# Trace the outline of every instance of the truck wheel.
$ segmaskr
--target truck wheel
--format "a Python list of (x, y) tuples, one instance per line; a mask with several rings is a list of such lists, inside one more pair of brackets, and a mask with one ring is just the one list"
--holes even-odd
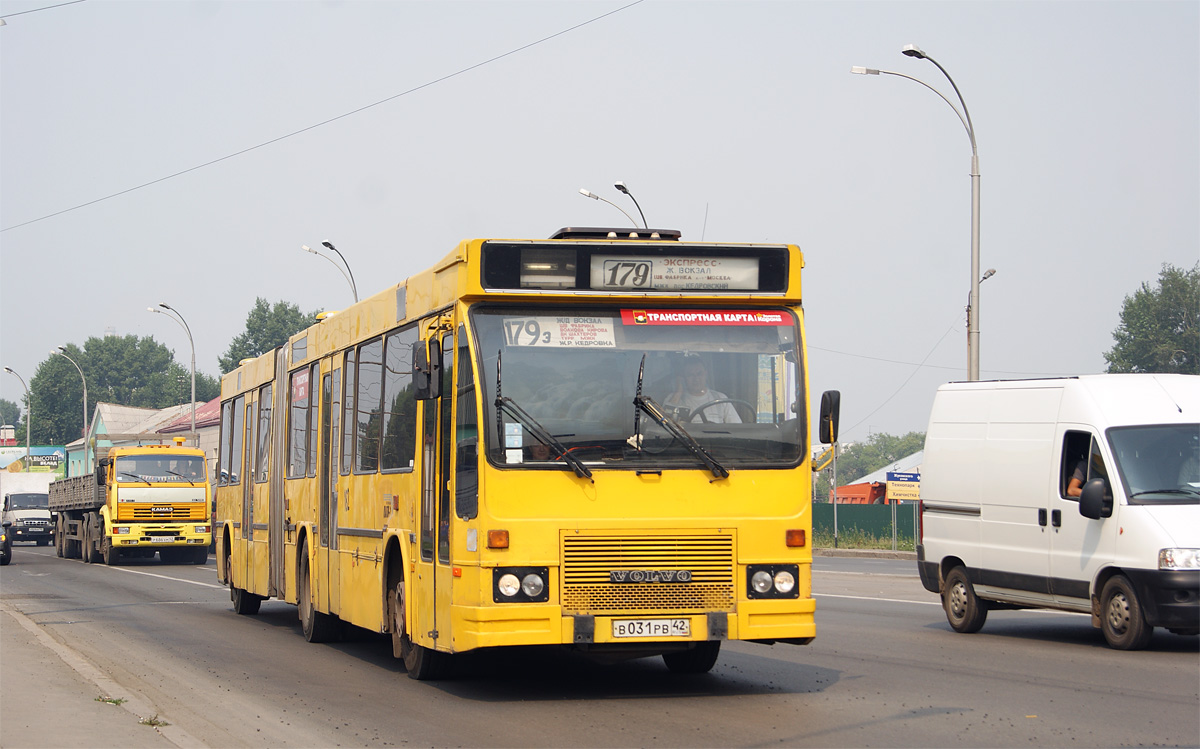
[(40, 538), (36, 540), (36, 545), (40, 547), (49, 545), (51, 539)]
[(101, 543), (101, 553), (104, 563), (108, 566), (113, 566), (118, 563), (120, 556), (120, 551), (112, 543), (111, 537), (105, 534)]
[(1146, 624), (1143, 611), (1133, 586), (1124, 575), (1115, 575), (1107, 581), (1102, 590), (1100, 615), (1102, 631), (1110, 647), (1122, 650), (1135, 650), (1144, 649), (1152, 639), (1153, 627)]
[(101, 526), (102, 522), (96, 513), (90, 513), (87, 525), (87, 536), (88, 540), (85, 545), (85, 561), (92, 563), (100, 563), (102, 559), (100, 548), (101, 535), (102, 533)]
[(964, 569), (960, 566), (954, 568), (947, 577), (942, 592), (943, 605), (949, 623), (954, 630), (961, 633), (973, 633), (979, 631), (985, 623), (988, 611), (986, 605), (978, 599)]
[(85, 518), (81, 526), (81, 537), (82, 535), (80, 558), (86, 564), (90, 564), (92, 560), (91, 557), (91, 525), (89, 520)]
[(57, 515), (54, 533), (56, 554), (60, 558), (64, 557), (64, 538), (65, 532), (63, 525), (62, 515)]
[(337, 619), (329, 614), (317, 611), (313, 599), (309, 564), (306, 545), (302, 543), (298, 553), (300, 557), (298, 575), (298, 613), (305, 639), (313, 644), (334, 640), (338, 634)]
[(670, 671), (677, 674), (703, 674), (709, 672), (714, 666), (719, 654), (720, 641), (705, 641), (696, 643), (695, 647), (688, 650), (666, 653), (662, 656), (665, 664)]

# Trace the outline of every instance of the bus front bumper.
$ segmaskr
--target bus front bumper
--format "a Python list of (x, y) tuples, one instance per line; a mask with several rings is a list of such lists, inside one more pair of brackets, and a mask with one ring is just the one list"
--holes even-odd
[(633, 615), (615, 615), (565, 614), (560, 606), (552, 604), (516, 604), (511, 606), (453, 607), (453, 651), (458, 652), (485, 647), (530, 645), (572, 645), (617, 644), (633, 646), (657, 646), (709, 640), (739, 640), (765, 643), (782, 642), (805, 644), (815, 636), (815, 601), (810, 598), (799, 600), (771, 600), (739, 601), (737, 610), (679, 614), (670, 612), (640, 613)]

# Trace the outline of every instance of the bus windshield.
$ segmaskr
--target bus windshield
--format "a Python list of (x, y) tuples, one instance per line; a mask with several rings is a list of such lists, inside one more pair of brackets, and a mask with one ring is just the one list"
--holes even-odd
[[(482, 441), (491, 464), (508, 468), (577, 470), (576, 466), (646, 470), (665, 468), (706, 469), (704, 451), (723, 468), (781, 468), (797, 466), (802, 456), (807, 420), (803, 400), (796, 317), (787, 309), (696, 309), (475, 307), (471, 316), (479, 360), (484, 419)], [(634, 405), (639, 392), (653, 409)], [(652, 415), (655, 410), (675, 423), (666, 425)]]
[(205, 462), (203, 457), (198, 455), (133, 455), (117, 457), (114, 468), (117, 482), (130, 482), (163, 483), (184, 482), (192, 484), (205, 482)]

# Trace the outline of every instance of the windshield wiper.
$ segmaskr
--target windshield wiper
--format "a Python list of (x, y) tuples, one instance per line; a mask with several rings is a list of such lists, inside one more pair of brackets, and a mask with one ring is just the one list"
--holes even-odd
[(497, 409), (497, 429), (500, 445), (504, 445), (502, 416), (505, 412), (522, 424), (538, 441), (550, 448), (581, 478), (587, 478), (594, 484), (591, 470), (569, 451), (564, 444), (545, 429), (545, 427), (510, 398), (502, 396), (501, 361), (501, 352), (498, 351), (497, 362), (497, 380), (496, 387), (497, 397), (494, 403)]
[(135, 473), (124, 471), (117, 471), (118, 475), (123, 475), (132, 477), (145, 483), (151, 486), (151, 482), (145, 477)]
[(1200, 492), (1193, 489), (1186, 489), (1165, 488), (1161, 489), (1133, 492), (1130, 496), (1130, 498), (1151, 494), (1183, 494), (1200, 496)]
[(195, 482), (191, 479), (186, 476), (173, 471), (167, 470), (166, 473), (180, 478), (189, 482), (193, 486), (195, 486)]
[(730, 472), (714, 458), (677, 422), (665, 413), (662, 408), (651, 397), (640, 395), (635, 396), (633, 403), (652, 418), (661, 426), (678, 439), (697, 457), (701, 460), (714, 476), (714, 480), (728, 477)]

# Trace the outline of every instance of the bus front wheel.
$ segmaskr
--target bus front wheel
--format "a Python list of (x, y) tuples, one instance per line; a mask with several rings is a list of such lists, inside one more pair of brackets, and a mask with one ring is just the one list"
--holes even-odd
[(393, 588), (389, 590), (388, 603), (394, 656), (403, 660), (408, 676), (416, 680), (431, 680), (439, 678), (446, 656), (433, 650), (412, 642), (406, 628), (406, 605), (405, 584), (402, 578), (396, 582)]

